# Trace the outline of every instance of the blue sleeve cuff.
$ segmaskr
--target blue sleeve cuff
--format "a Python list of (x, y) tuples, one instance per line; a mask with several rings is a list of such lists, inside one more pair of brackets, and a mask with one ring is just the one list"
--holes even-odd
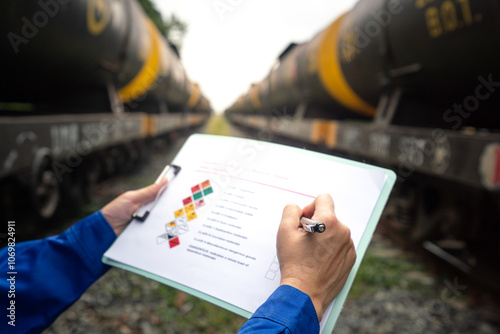
[(109, 224), (106, 220), (101, 211), (99, 211), (83, 219), (71, 227), (64, 233), (74, 246), (76, 251), (92, 274), (98, 277), (104, 274), (109, 267), (102, 262), (102, 257), (104, 253), (116, 239), (116, 235)]
[(313, 304), (309, 296), (301, 291), (291, 286), (286, 285), (282, 285), (275, 290), (265, 303), (261, 305), (241, 330), (240, 333), (297, 333), (318, 334), (320, 329), (318, 317)]

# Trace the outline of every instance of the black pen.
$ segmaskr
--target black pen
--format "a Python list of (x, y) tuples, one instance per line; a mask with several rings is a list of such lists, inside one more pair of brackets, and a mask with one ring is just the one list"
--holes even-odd
[(304, 230), (311, 233), (315, 233), (315, 232), (319, 233), (323, 233), (326, 229), (326, 228), (325, 224), (305, 217), (301, 217), (300, 222)]

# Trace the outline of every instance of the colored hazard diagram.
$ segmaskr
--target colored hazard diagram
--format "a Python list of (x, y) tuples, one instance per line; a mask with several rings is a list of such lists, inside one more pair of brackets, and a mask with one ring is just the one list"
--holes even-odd
[(209, 180), (205, 181), (192, 187), (191, 188), (191, 195), (182, 200), (183, 207), (174, 212), (174, 220), (165, 224), (165, 231), (167, 232), (157, 236), (157, 245), (158, 245), (168, 242), (170, 249), (180, 245), (180, 241), (179, 236), (185, 233), (189, 232), (189, 224), (193, 222), (198, 217), (197, 212), (205, 206), (206, 202), (205, 197), (213, 193), (213, 189)]

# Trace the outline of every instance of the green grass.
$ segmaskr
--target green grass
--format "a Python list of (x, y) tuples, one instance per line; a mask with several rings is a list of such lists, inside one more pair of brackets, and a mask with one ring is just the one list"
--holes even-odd
[(235, 333), (245, 323), (246, 319), (212, 304), (164, 285), (160, 285), (156, 290), (156, 293), (164, 298), (165, 303), (163, 303), (158, 313), (163, 323), (175, 325), (178, 332), (222, 333)]
[(395, 256), (383, 257), (377, 256), (373, 249), (368, 248), (349, 293), (348, 298), (353, 299), (363, 296), (367, 296), (380, 289), (389, 289), (396, 288), (415, 291), (415, 290), (424, 292), (429, 290), (429, 286), (420, 280), (406, 277), (407, 274), (413, 272), (421, 272), (425, 271), (424, 264), (411, 260), (408, 255), (402, 254)]
[(222, 115), (212, 115), (212, 116), (209, 120), (208, 124), (207, 124), (205, 133), (208, 134), (218, 135), (229, 136), (230, 134), (230, 125), (227, 119)]

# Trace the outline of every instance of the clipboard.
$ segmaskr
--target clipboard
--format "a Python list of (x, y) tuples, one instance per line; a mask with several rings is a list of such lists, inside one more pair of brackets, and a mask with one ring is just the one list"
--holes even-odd
[[(197, 151), (191, 152), (197, 145), (210, 143), (213, 147), (224, 148), (226, 144), (232, 147), (256, 147), (257, 156), (268, 148), (271, 153), (266, 158), (272, 159), (276, 152), (283, 152), (284, 155), (299, 156), (306, 160), (323, 161), (327, 164), (334, 164), (340, 166), (347, 170), (353, 169), (365, 173), (374, 173), (380, 177), (383, 176), (384, 181), (379, 183), (380, 191), (372, 209), (365, 227), (361, 234), (359, 242), (356, 247), (357, 258), (344, 286), (331, 307), (328, 317), (324, 317), (321, 326), (321, 333), (328, 333), (332, 331), (339, 316), (355, 277), (390, 194), (396, 179), (395, 173), (390, 170), (328, 155), (272, 143), (262, 142), (246, 139), (208, 135), (197, 134), (190, 136), (175, 158), (172, 163), (183, 168), (181, 173), (177, 170), (178, 176), (169, 184), (173, 186), (184, 177), (184, 169), (187, 176), (189, 166), (183, 164), (187, 161), (199, 162), (195, 159), (189, 160), (191, 155)], [(130, 271), (157, 281), (200, 298), (246, 318), (251, 318), (252, 312), (216, 296), (180, 282), (149, 271), (121, 260), (115, 260), (109, 253), (114, 244), (103, 257), (102, 261), (106, 264)], [(134, 224), (152, 224), (149, 219), (142, 223), (131, 223), (126, 230)], [(163, 177), (164, 170), (160, 175), (157, 182)], [(154, 210), (159, 210), (157, 205)], [(170, 197), (176, 194), (169, 194)], [(257, 151), (262, 147), (262, 151)]]

